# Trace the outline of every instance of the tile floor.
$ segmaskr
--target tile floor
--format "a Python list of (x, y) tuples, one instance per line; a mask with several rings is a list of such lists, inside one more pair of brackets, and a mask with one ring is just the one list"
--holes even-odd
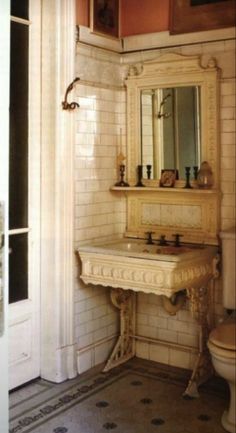
[(81, 375), (75, 379), (56, 385), (40, 379), (15, 391), (10, 394), (10, 433), (104, 433), (109, 430), (118, 433), (222, 433), (226, 431), (221, 427), (220, 420), (223, 411), (227, 406), (229, 394), (227, 386), (224, 381), (219, 378), (214, 377), (206, 384), (200, 388), (200, 397), (196, 399), (184, 399), (182, 395), (185, 389), (190, 373), (186, 370), (179, 369), (148, 361), (135, 358), (125, 364), (106, 373), (102, 373), (102, 366), (97, 367)]

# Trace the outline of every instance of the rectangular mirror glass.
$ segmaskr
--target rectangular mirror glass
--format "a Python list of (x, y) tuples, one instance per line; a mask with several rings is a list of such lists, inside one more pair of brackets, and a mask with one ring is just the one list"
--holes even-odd
[(145, 166), (152, 165), (151, 175), (151, 179), (160, 179), (161, 169), (174, 169), (178, 170), (179, 178), (185, 178), (185, 166), (199, 166), (201, 158), (201, 131), (200, 108), (200, 86), (186, 86), (182, 87), (158, 88), (141, 89), (140, 113), (141, 137), (141, 163), (144, 167), (143, 173), (143, 177), (146, 177)]

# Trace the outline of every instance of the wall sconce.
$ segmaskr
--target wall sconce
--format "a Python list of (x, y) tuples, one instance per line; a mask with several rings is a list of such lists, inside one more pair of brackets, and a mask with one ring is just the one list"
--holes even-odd
[(77, 102), (73, 102), (69, 103), (67, 100), (68, 94), (73, 88), (76, 82), (77, 82), (81, 79), (77, 77), (76, 77), (68, 87), (67, 87), (64, 100), (62, 103), (62, 109), (65, 110), (74, 110), (75, 108), (79, 108), (79, 104)]
[(166, 95), (163, 99), (160, 104), (160, 108), (158, 113), (157, 115), (158, 119), (163, 118), (161, 117), (166, 118), (167, 118), (171, 116), (171, 113), (165, 113), (161, 111), (164, 110), (164, 105), (168, 97), (171, 97), (171, 94), (170, 93)]

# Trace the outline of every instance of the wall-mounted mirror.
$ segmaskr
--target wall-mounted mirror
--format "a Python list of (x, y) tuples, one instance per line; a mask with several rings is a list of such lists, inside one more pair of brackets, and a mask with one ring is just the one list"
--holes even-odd
[[(157, 88), (145, 89), (141, 90), (140, 112), (141, 136), (141, 163), (144, 167), (148, 165), (153, 166), (149, 178), (156, 179), (160, 178), (161, 173), (161, 169), (174, 169), (178, 170), (179, 177), (184, 179), (185, 173), (185, 166), (199, 166), (201, 154), (200, 106), (200, 90), (199, 86), (187, 86), (183, 87)], [(144, 178), (148, 175), (143, 169), (143, 176)]]
[(193, 167), (200, 166), (201, 161), (207, 161), (212, 169), (214, 177), (214, 188), (219, 183), (218, 131), (217, 112), (219, 91), (218, 69), (215, 60), (204, 58), (206, 64), (202, 65), (202, 59), (197, 56), (184, 56), (174, 53), (168, 53), (155, 60), (146, 61), (136, 66), (132, 65), (126, 80), (127, 92), (127, 179), (130, 185), (135, 185), (137, 180), (137, 165), (143, 165), (143, 177), (146, 178), (146, 165), (152, 165), (151, 176), (154, 185), (158, 186), (162, 169), (174, 169), (179, 171), (179, 179), (185, 179), (185, 167), (191, 167), (191, 179), (194, 172)]

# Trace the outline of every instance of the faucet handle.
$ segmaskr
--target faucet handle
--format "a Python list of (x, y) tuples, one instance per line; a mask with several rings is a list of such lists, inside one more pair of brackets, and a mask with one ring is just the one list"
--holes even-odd
[(156, 233), (151, 231), (149, 232), (144, 233), (147, 234), (148, 238), (147, 236), (147, 244), (154, 244), (152, 237), (152, 234)]
[(180, 241), (180, 237), (184, 237), (183, 236), (182, 234), (175, 233), (177, 234), (174, 234), (171, 236), (175, 237), (175, 242), (174, 240), (175, 244), (175, 247), (179, 247), (181, 246)]
[(164, 246), (168, 245), (168, 243), (166, 239), (165, 235), (160, 235), (159, 244), (160, 246)]

